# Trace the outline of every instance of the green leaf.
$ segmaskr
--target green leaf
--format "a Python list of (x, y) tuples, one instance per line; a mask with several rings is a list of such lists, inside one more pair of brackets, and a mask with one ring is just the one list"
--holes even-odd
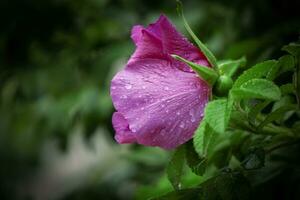
[(253, 125), (257, 124), (255, 122), (257, 116), (261, 111), (263, 109), (272, 102), (267, 100), (259, 103), (258, 103), (253, 107), (252, 107), (248, 113), (248, 116), (249, 122)]
[(280, 68), (280, 73), (283, 73), (289, 71), (293, 71), (295, 66), (295, 60), (293, 56), (289, 55), (284, 55), (286, 56), (282, 56), (279, 60)]
[(223, 133), (225, 130), (225, 114), (227, 102), (226, 99), (222, 99), (220, 100), (215, 100), (208, 103), (205, 109), (205, 118), (207, 122), (215, 131), (219, 133)]
[(184, 162), (185, 156), (185, 151), (184, 146), (179, 146), (181, 147), (177, 148), (173, 154), (171, 159), (167, 166), (167, 174), (168, 178), (175, 190), (179, 190), (181, 187), (181, 179), (183, 171)]
[(218, 73), (214, 70), (206, 66), (203, 66), (189, 61), (177, 55), (173, 55), (175, 54), (171, 55), (173, 58), (183, 62), (187, 64), (197, 73), (198, 73), (201, 78), (209, 84), (212, 85), (215, 83), (218, 77)]
[(273, 121), (278, 120), (284, 117), (286, 112), (298, 109), (296, 105), (286, 105), (284, 106), (283, 106), (277, 109), (268, 115), (267, 116), (260, 124), (257, 128), (259, 130), (261, 130), (264, 126)]
[(281, 86), (280, 87), (280, 88), (282, 95), (291, 94), (295, 93), (294, 92), (294, 85), (291, 83), (287, 83), (289, 84), (285, 84)]
[(243, 84), (248, 81), (255, 78), (261, 78), (267, 76), (268, 72), (277, 64), (277, 61), (273, 60), (269, 60), (258, 64), (245, 71), (244, 72), (243, 74), (238, 77), (233, 86), (234, 89), (238, 88)]
[(294, 43), (290, 43), (290, 44), (283, 47), (282, 50), (286, 51), (287, 52), (296, 57), (300, 56), (300, 44)]
[(218, 65), (219, 69), (220, 75), (226, 75), (230, 77), (232, 77), (239, 67), (241, 67), (245, 66), (246, 62), (246, 58), (244, 57), (241, 58), (237, 60), (232, 60), (226, 61)]
[(276, 63), (268, 72), (266, 75), (266, 79), (270, 80), (274, 80), (279, 74), (280, 70), (280, 66), (281, 67), (279, 63)]
[(280, 90), (273, 82), (263, 79), (252, 79), (240, 85), (238, 89), (232, 89), (231, 92), (232, 96), (233, 94), (234, 99), (246, 99), (253, 98), (269, 100), (276, 100), (280, 99), (281, 93), (280, 94)]
[(206, 159), (202, 157), (199, 156), (195, 150), (192, 142), (191, 141), (185, 144), (186, 156), (187, 163), (190, 168), (195, 174), (203, 176), (202, 175), (204, 174), (206, 167)]
[(162, 196), (157, 198), (153, 198), (152, 200), (193, 200), (197, 199), (212, 200), (220, 199), (225, 200), (246, 200), (251, 199), (251, 194), (250, 185), (246, 178), (242, 174), (238, 172), (224, 172), (214, 177), (213, 177), (202, 183), (196, 188), (185, 189), (168, 193)]
[(227, 127), (230, 117), (232, 106), (233, 102), (232, 102), (229, 97), (229, 100), (225, 99), (221, 99), (212, 101), (208, 103), (205, 109), (205, 119), (206, 121), (214, 130), (215, 131), (219, 133), (224, 133)]
[(186, 29), (196, 43), (197, 45), (208, 60), (211, 65), (216, 69), (217, 69), (217, 61), (215, 57), (211, 51), (202, 43), (194, 33), (190, 27), (183, 13), (183, 6), (181, 2), (179, 1), (177, 1), (177, 8), (178, 14), (182, 17), (184, 25)]
[(251, 199), (251, 194), (250, 185), (248, 181), (241, 173), (237, 172), (231, 172), (227, 173), (224, 173), (216, 177), (214, 182), (215, 186), (215, 188), (214, 192), (219, 194), (220, 199), (219, 197), (218, 199), (231, 200), (246, 200)]
[(195, 150), (199, 155), (201, 158), (205, 158), (206, 157), (208, 153), (212, 151), (212, 147), (216, 140), (217, 134), (209, 125), (206, 121), (203, 120), (200, 125), (196, 131), (194, 135), (193, 141), (195, 149)]

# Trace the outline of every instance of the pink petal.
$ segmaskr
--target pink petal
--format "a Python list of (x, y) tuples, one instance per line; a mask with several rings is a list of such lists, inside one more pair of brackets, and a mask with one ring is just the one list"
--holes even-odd
[[(133, 54), (132, 58), (136, 57), (151, 58), (153, 54), (149, 54), (149, 51), (142, 51), (141, 49), (148, 49), (155, 48), (157, 53), (158, 51), (166, 56), (172, 54), (176, 54), (184, 58), (193, 62), (207, 66), (211, 66), (210, 65), (202, 52), (188, 41), (182, 34), (178, 32), (175, 28), (164, 15), (161, 15), (159, 19), (154, 23), (150, 24), (146, 29), (139, 25), (133, 27), (131, 36), (133, 40), (137, 46), (137, 51)], [(149, 42), (149, 34), (152, 38), (156, 38), (157, 42)], [(158, 41), (160, 41), (161, 48), (157, 48)], [(190, 71), (190, 68), (186, 67), (184, 70)], [(143, 32), (147, 32), (147, 36), (145, 37)], [(151, 52), (154, 53), (154, 51)]]
[(118, 143), (131, 143), (135, 142), (135, 138), (131, 131), (130, 132), (129, 125), (124, 117), (121, 113), (117, 112), (115, 112), (112, 118), (113, 126), (115, 130), (118, 134), (115, 135), (115, 139), (116, 139)]
[(111, 94), (113, 102), (117, 112), (114, 116), (113, 122), (116, 132), (116, 139), (120, 142), (132, 142), (135, 140), (140, 144), (152, 146), (158, 146), (167, 149), (172, 149), (189, 140), (192, 136), (202, 118), (205, 106), (208, 101), (210, 93), (210, 89), (207, 84), (203, 81), (194, 73), (186, 72), (181, 70), (177, 67), (178, 63), (174, 61), (159, 59), (148, 58), (146, 59), (136, 60), (127, 65), (125, 69), (117, 74), (113, 79), (111, 83)]

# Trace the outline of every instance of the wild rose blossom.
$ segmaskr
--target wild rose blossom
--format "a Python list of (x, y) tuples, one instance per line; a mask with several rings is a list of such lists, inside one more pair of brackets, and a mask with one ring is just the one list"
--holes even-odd
[(124, 69), (115, 75), (111, 82), (111, 96), (116, 111), (113, 115), (112, 120), (113, 126), (116, 132), (115, 138), (118, 143), (137, 143), (148, 146), (157, 146), (167, 149), (172, 149), (182, 144), (191, 139), (203, 116), (205, 106), (208, 101), (211, 91), (210, 86), (204, 81), (187, 65), (171, 57), (171, 54), (175, 54), (195, 63), (205, 66), (210, 66), (204, 54), (187, 40), (184, 36), (180, 34), (164, 15), (161, 15), (159, 19), (154, 23), (145, 28), (139, 25), (134, 26), (131, 33), (131, 37), (136, 45), (136, 49)]

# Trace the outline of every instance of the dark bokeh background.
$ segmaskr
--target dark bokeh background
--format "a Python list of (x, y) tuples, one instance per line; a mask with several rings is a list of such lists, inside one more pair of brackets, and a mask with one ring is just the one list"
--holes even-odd
[[(165, 178), (164, 169), (169, 153), (157, 148), (148, 148), (135, 145), (117, 145), (113, 139), (113, 130), (111, 126), (112, 105), (109, 95), (109, 82), (116, 71), (123, 67), (134, 48), (130, 38), (130, 29), (135, 24), (147, 24), (154, 21), (161, 13), (165, 13), (180, 30), (185, 33), (181, 19), (176, 15), (176, 2), (171, 0), (155, 0), (149, 1), (131, 0), (0, 0), (0, 179), (0, 199), (130, 199), (135, 198), (144, 199), (151, 195), (171, 190), (171, 186)], [(283, 45), (298, 39), (300, 31), (299, 1), (263, 0), (244, 1), (236, 0), (183, 1), (187, 19), (201, 40), (206, 43), (219, 59), (236, 58), (246, 55), (249, 65), (265, 59), (276, 58), (284, 53), (279, 50)], [(197, 182), (196, 177), (189, 173), (184, 181), (187, 186)], [(146, 187), (159, 180), (155, 187)]]

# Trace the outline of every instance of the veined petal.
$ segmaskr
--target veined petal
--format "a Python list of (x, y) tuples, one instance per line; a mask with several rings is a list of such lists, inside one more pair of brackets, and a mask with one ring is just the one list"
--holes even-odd
[(185, 142), (191, 138), (203, 116), (204, 108), (208, 100), (210, 93), (210, 87), (194, 73), (186, 72), (178, 69), (176, 62), (167, 60), (147, 58), (138, 60), (127, 65), (125, 69), (117, 74), (113, 79), (111, 83), (111, 94), (113, 102), (118, 114), (114, 117), (113, 124), (115, 128), (117, 141), (123, 140), (117, 138), (126, 138), (122, 141), (132, 142), (134, 137), (137, 143), (150, 146), (159, 146), (166, 149), (172, 149)]
[[(166, 55), (175, 54), (180, 56), (190, 61), (206, 66), (211, 66), (208, 62), (203, 53), (187, 40), (182, 34), (178, 32), (175, 28), (164, 15), (161, 15), (159, 19), (155, 23), (151, 24), (146, 28), (144, 28), (140, 25), (136, 26), (132, 29), (132, 33), (131, 37), (136, 44), (137, 48), (136, 52), (133, 54), (132, 58), (137, 57), (149, 58), (153, 58), (151, 54), (147, 53), (150, 51), (145, 51), (139, 50), (144, 48), (148, 49), (155, 48), (157, 53), (160, 49), (160, 53)], [(156, 42), (149, 42), (149, 34), (152, 38), (156, 38)], [(185, 71), (190, 71), (189, 67), (185, 66)], [(160, 41), (160, 48), (157, 48), (157, 42)], [(148, 36), (145, 36), (145, 32), (147, 32)], [(154, 53), (154, 51), (151, 52)]]
[(113, 115), (112, 120), (113, 126), (115, 130), (118, 134), (115, 135), (115, 139), (116, 139), (118, 143), (132, 143), (136, 141), (134, 136), (132, 132), (130, 131), (128, 122), (127, 121), (121, 113), (117, 112), (116, 111)]
[(134, 54), (133, 54), (128, 62), (128, 64), (136, 61), (141, 59), (150, 58), (168, 59), (168, 55), (164, 54), (162, 45), (161, 41), (148, 31), (138, 26), (139, 27), (133, 28), (132, 35), (133, 40), (136, 42), (137, 47)]

